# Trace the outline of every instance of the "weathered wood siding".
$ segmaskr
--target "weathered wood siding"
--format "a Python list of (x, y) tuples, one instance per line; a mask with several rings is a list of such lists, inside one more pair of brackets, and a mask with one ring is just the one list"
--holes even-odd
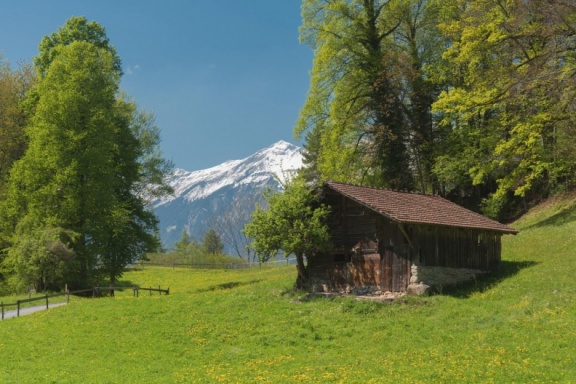
[(328, 223), (332, 237), (332, 241), (335, 248), (332, 254), (319, 255), (309, 263), (312, 278), (318, 281), (323, 281), (328, 289), (340, 289), (350, 286), (373, 286), (388, 290), (405, 290), (410, 278), (410, 252), (405, 248), (406, 242), (398, 226), (386, 218), (348, 198), (338, 194), (328, 194), (324, 201), (332, 207), (332, 213)]
[(434, 266), (454, 268), (463, 268), (478, 269), (484, 271), (493, 271), (498, 269), (500, 265), (501, 245), (501, 237), (499, 233), (471, 229), (444, 227), (424, 225), (411, 225), (413, 235), (412, 242), (415, 262), (424, 266)]
[(405, 291), (410, 283), (411, 267), (413, 263), (423, 266), (434, 266), (452, 268), (466, 268), (487, 271), (497, 270), (500, 264), (501, 244), (501, 234), (495, 232), (420, 224), (400, 224), (385, 217), (360, 204), (337, 193), (327, 191), (323, 202), (331, 206), (332, 212), (328, 222), (335, 250), (330, 254), (319, 255), (309, 262), (311, 276), (314, 281), (321, 282), (330, 290), (356, 286), (376, 286), (383, 290), (398, 291)]

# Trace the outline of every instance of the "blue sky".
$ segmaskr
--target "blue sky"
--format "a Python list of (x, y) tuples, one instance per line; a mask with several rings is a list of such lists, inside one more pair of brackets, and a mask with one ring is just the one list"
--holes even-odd
[(297, 144), (291, 131), (305, 99), (309, 84), (309, 76), (313, 55), (310, 47), (299, 44), (300, 0), (51, 0), (20, 0), (0, 2), (0, 53), (9, 63), (28, 62), (37, 54), (38, 44), (43, 36), (56, 31), (70, 16), (84, 16), (101, 24), (121, 57), (125, 74), (121, 86), (142, 108), (153, 112), (162, 133), (162, 147), (166, 157), (173, 160), (176, 166), (190, 171), (211, 167), (227, 160), (243, 158), (282, 139)]

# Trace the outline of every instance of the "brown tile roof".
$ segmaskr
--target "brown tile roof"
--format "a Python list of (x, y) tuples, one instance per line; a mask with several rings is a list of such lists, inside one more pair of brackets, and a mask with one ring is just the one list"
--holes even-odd
[(473, 228), (515, 234), (519, 231), (464, 208), (439, 196), (394, 191), (328, 181), (324, 184), (331, 189), (399, 223), (408, 223), (427, 224), (466, 228)]

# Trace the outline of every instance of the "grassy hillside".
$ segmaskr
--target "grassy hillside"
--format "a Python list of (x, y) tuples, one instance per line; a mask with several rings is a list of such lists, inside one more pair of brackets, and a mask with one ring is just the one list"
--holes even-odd
[(33, 315), (0, 322), (0, 383), (76, 383), (197, 382), (201, 383), (290, 382), (364, 383), (399, 382), (419, 383), (442, 382), (576, 382), (576, 202), (567, 198), (540, 206), (514, 225), (523, 232), (505, 238), (502, 271), (495, 276), (437, 296), (409, 299), (391, 304), (360, 302), (347, 298), (310, 298), (290, 291), (295, 275), (294, 267), (268, 268), (249, 271), (195, 271), (183, 269), (157, 268), (127, 273), (124, 280), (144, 286), (170, 286), (172, 295), (132, 298), (130, 291), (113, 299), (73, 299), (70, 305)]

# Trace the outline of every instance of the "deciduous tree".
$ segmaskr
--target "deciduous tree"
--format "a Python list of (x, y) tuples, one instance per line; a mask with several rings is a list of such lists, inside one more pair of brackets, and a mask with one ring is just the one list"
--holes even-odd
[(301, 40), (311, 46), (315, 53), (309, 92), (294, 133), (298, 136), (307, 131), (315, 131), (313, 135), (319, 135), (322, 146), (315, 149), (320, 151), (315, 157), (321, 177), (347, 181), (371, 177), (374, 183), (400, 188), (411, 187), (411, 179), (406, 155), (402, 116), (399, 101), (388, 82), (386, 61), (388, 57), (390, 37), (399, 24), (389, 16), (389, 1), (373, 0), (338, 0), (334, 1), (320, 0), (304, 0), (302, 7), (303, 23), (301, 27)]
[(9, 218), (13, 225), (15, 250), (18, 243), (35, 231), (53, 227), (60, 227), (80, 234), (73, 247), (77, 256), (79, 269), (76, 277), (85, 282), (92, 280), (98, 257), (104, 249), (102, 239), (109, 230), (107, 219), (111, 217), (115, 207), (114, 187), (117, 183), (114, 161), (119, 149), (116, 140), (114, 120), (115, 95), (119, 79), (112, 66), (111, 55), (89, 43), (77, 42), (61, 48), (58, 57), (52, 62), (44, 78), (39, 82), (37, 90), (38, 98), (35, 113), (27, 130), (30, 141), (29, 147), (22, 159), (16, 162), (11, 173), (7, 204)]
[(297, 137), (307, 132), (306, 158), (309, 169), (307, 173), (316, 177), (410, 190), (433, 191), (437, 188), (432, 170), (435, 145), (439, 138), (430, 108), (438, 93), (438, 88), (430, 79), (428, 68), (439, 61), (445, 43), (437, 27), (439, 10), (435, 1), (423, 0), (384, 1), (380, 0), (306, 0), (303, 4), (303, 23), (301, 29), (301, 39), (313, 48), (315, 54), (310, 89), (295, 130)]
[(317, 197), (302, 178), (296, 178), (284, 185), (284, 191), (276, 193), (268, 192), (265, 196), (268, 203), (268, 209), (258, 206), (252, 215), (252, 221), (245, 226), (245, 231), (248, 236), (253, 239), (252, 247), (260, 257), (274, 257), (281, 249), (287, 257), (292, 254), (296, 255), (298, 276), (296, 285), (300, 288), (307, 287), (309, 280), (309, 275), (305, 259), (311, 259), (318, 253), (328, 251), (331, 247), (331, 239), (325, 221), (329, 213), (329, 208), (318, 203)]
[(63, 28), (43, 41), (37, 61), (39, 81), (27, 100), (32, 115), (27, 131), (30, 143), (26, 153), (14, 166), (10, 175), (7, 199), (2, 208), (5, 238), (9, 238), (11, 245), (5, 265), (13, 265), (23, 244), (35, 233), (57, 228), (76, 234), (70, 246), (75, 257), (66, 277), (71, 285), (84, 286), (92, 284), (105, 275), (113, 285), (127, 265), (159, 245), (156, 216), (147, 208), (148, 201), (169, 191), (162, 178), (172, 165), (163, 159), (159, 150), (159, 133), (152, 116), (138, 111), (134, 103), (119, 94), (120, 69), (118, 56), (109, 44), (102, 28), (81, 18), (71, 18)]
[(66, 21), (64, 26), (60, 27), (58, 31), (44, 37), (41, 41), (39, 47), (39, 53), (34, 59), (34, 65), (40, 77), (44, 77), (47, 73), (50, 66), (59, 54), (61, 47), (68, 45), (74, 42), (86, 42), (91, 44), (98, 48), (108, 52), (111, 56), (112, 60), (112, 66), (115, 72), (120, 76), (122, 75), (121, 60), (115, 49), (110, 43), (105, 30), (100, 24), (94, 21), (89, 22), (84, 16), (70, 18)]
[[(497, 180), (497, 189), (488, 202), (487, 209), (496, 215), (510, 193), (521, 196), (533, 193), (544, 195), (559, 182), (563, 182), (574, 174), (576, 157), (567, 149), (574, 147), (574, 107), (576, 63), (574, 52), (576, 45), (574, 24), (576, 20), (576, 5), (569, 1), (548, 1), (540, 0), (504, 2), (493, 0), (479, 2), (460, 0), (448, 2), (453, 17), (443, 24), (443, 30), (453, 41), (445, 54), (449, 76), (457, 79), (452, 88), (442, 94), (435, 106), (436, 111), (445, 115), (444, 124), (452, 129), (453, 142), (457, 143), (457, 150), (442, 156), (440, 164), (467, 164), (462, 168), (452, 168), (470, 177), (476, 185), (491, 179)], [(438, 175), (452, 177), (454, 173), (440, 171)]]
[(0, 58), (0, 200), (5, 191), (4, 186), (10, 169), (15, 161), (22, 157), (27, 146), (27, 141), (25, 132), (25, 128), (27, 124), (28, 117), (21, 106), (26, 94), (32, 87), (35, 81), (35, 76), (32, 67), (28, 65), (23, 65), (17, 70), (12, 70), (9, 64)]

